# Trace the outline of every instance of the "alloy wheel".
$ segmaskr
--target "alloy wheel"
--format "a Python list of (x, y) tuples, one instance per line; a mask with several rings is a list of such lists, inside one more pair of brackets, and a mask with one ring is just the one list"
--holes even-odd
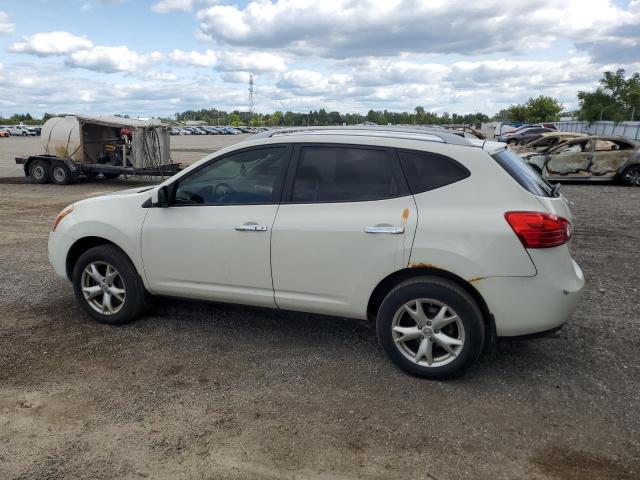
[(117, 313), (123, 308), (126, 298), (126, 291), (124, 282), (119, 272), (109, 263), (102, 261), (96, 261), (87, 265), (82, 273), (81, 280), (81, 288), (85, 299), (92, 309), (101, 314), (106, 315), (112, 315)]
[(444, 303), (433, 299), (422, 298), (407, 302), (398, 309), (392, 321), (392, 334), (396, 347), (408, 360), (425, 367), (441, 367), (454, 361), (463, 349), (465, 341), (465, 332), (463, 324), (460, 318), (452, 308)]

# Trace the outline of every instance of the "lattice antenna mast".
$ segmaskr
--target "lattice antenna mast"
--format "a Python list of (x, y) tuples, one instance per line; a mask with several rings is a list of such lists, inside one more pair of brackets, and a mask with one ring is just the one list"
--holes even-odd
[(253, 74), (250, 74), (249, 81), (249, 90), (248, 88), (249, 96), (249, 109), (250, 117), (252, 120), (254, 113), (254, 83)]

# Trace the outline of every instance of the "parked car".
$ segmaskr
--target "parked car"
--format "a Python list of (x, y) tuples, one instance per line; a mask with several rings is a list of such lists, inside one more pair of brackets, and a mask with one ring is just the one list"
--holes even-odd
[(150, 295), (163, 295), (317, 313), (376, 321), (379, 341), (391, 359), (409, 373), (430, 378), (446, 378), (472, 365), (484, 347), (493, 343), (496, 336), (518, 336), (556, 330), (566, 322), (577, 305), (585, 279), (570, 255), (571, 215), (566, 199), (504, 146), (444, 133), (385, 129), (273, 130), (209, 155), (158, 186), (139, 188), (79, 201), (64, 209), (57, 217), (49, 241), (49, 258), (56, 274), (70, 280), (82, 309), (96, 320), (113, 325), (131, 321), (142, 313)]
[(37, 133), (29, 127), (24, 125), (17, 125), (13, 127), (13, 128), (19, 131), (21, 136), (37, 136)]
[(588, 136), (567, 141), (553, 148), (547, 152), (527, 157), (526, 162), (548, 179), (556, 181), (617, 181), (632, 186), (640, 186), (640, 142), (619, 137), (607, 136)]
[(170, 135), (180, 135), (181, 133), (181, 129), (176, 127), (171, 127), (169, 131)]
[(27, 136), (30, 134), (29, 133), (15, 126), (3, 126), (2, 128), (6, 131), (12, 136)]
[(510, 147), (513, 152), (518, 154), (522, 157), (534, 155), (538, 153), (543, 153), (547, 152), (556, 146), (564, 142), (575, 138), (586, 137), (587, 135), (583, 133), (567, 132), (559, 132), (556, 131), (552, 132), (542, 133), (539, 138), (523, 145)]
[(536, 139), (539, 138), (542, 133), (554, 132), (556, 130), (549, 129), (545, 127), (527, 127), (529, 128), (522, 129), (517, 132), (513, 133), (506, 134), (501, 136), (499, 140), (513, 146), (520, 144), (524, 144)]
[(0, 137), (9, 137), (11, 136), (10, 132), (1, 127), (0, 128)]

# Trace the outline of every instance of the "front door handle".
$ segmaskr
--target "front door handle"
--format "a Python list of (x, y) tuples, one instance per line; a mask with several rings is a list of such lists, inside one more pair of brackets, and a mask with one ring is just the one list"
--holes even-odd
[(263, 232), (267, 231), (268, 227), (265, 225), (261, 225), (249, 223), (248, 224), (238, 225), (235, 226), (235, 230), (240, 231), (248, 231)]
[(365, 230), (366, 233), (376, 233), (397, 234), (404, 234), (404, 227), (382, 226), (373, 226), (371, 227), (366, 227)]

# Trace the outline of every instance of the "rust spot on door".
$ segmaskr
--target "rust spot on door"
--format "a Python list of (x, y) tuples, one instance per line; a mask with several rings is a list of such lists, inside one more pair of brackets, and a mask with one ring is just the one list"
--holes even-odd
[(403, 212), (402, 213), (402, 220), (403, 224), (406, 224), (409, 216), (410, 211), (409, 208), (404, 208)]

